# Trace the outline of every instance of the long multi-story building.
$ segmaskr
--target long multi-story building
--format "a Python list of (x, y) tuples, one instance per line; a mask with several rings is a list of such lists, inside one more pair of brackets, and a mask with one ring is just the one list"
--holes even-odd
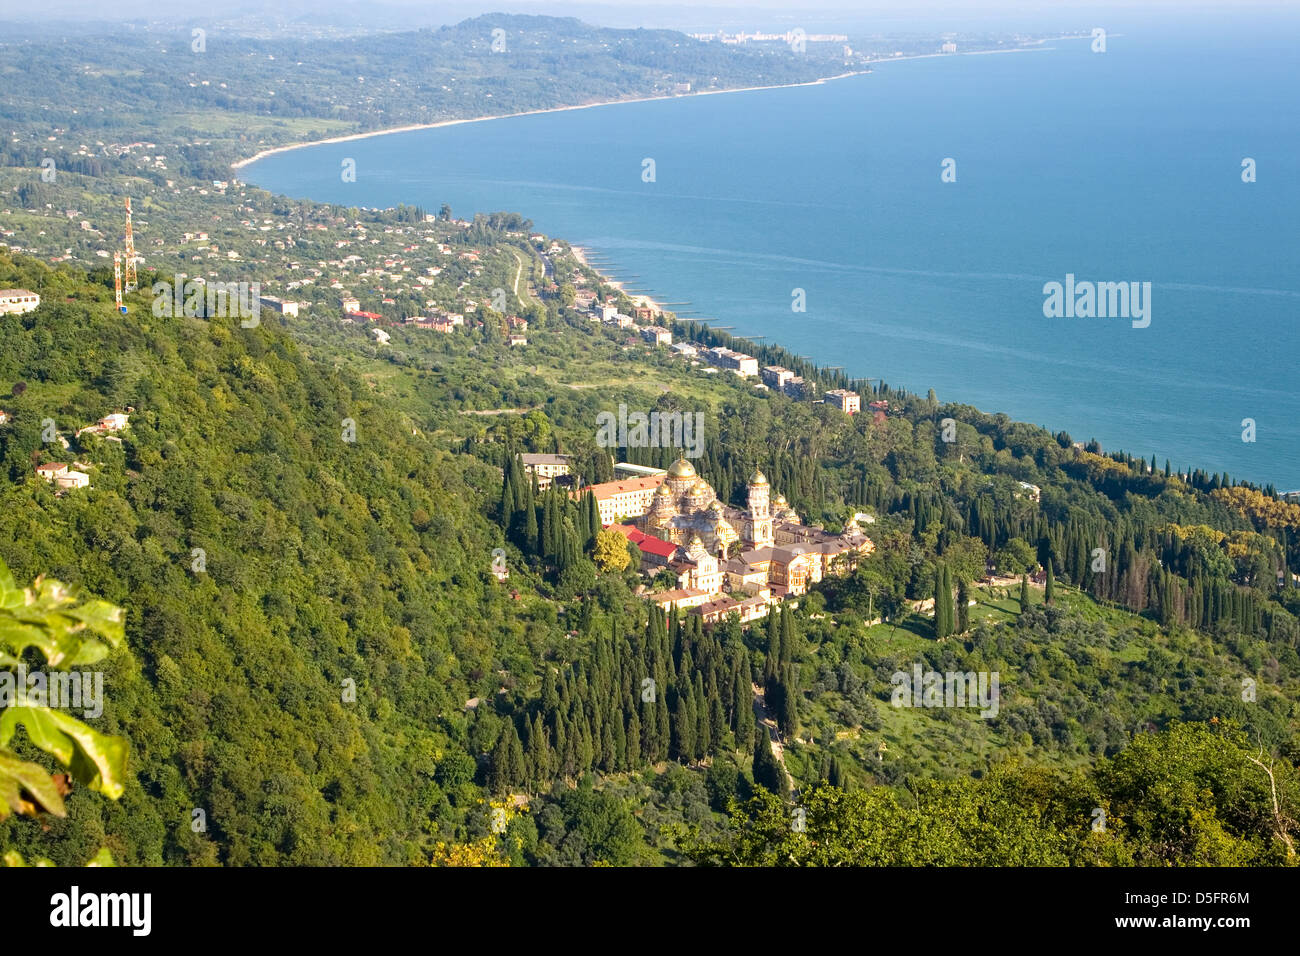
[(826, 403), (834, 405), (847, 414), (851, 415), (860, 411), (861, 406), (859, 394), (843, 388), (826, 391), (825, 396)]
[(664, 480), (663, 476), (648, 476), (601, 483), (590, 486), (582, 491), (591, 491), (596, 500), (601, 524), (619, 523), (620, 519), (641, 517), (650, 509), (654, 494)]
[(25, 289), (2, 289), (0, 293), (0, 314), (22, 314), (35, 310), (40, 304), (40, 295)]
[(750, 376), (758, 374), (757, 358), (723, 347), (716, 347), (706, 350), (703, 354), (711, 363), (719, 367), (733, 370), (743, 376)]
[(539, 491), (548, 489), (554, 478), (570, 474), (571, 457), (566, 455), (548, 454), (522, 453), (519, 457), (526, 473), (536, 476)]

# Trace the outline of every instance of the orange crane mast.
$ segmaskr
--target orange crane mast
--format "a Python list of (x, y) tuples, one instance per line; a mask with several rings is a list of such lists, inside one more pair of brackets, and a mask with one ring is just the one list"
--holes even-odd
[(126, 216), (125, 231), (125, 282), (126, 292), (134, 291), (138, 285), (136, 266), (136, 254), (133, 239), (132, 210), (130, 197), (125, 197)]
[(115, 305), (118, 311), (125, 314), (127, 310), (123, 303), (122, 272), (122, 254), (114, 252)]

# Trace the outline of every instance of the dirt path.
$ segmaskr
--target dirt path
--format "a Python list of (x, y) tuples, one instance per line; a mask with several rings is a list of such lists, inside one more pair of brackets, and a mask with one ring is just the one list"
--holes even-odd
[(522, 301), (529, 303), (541, 303), (531, 293), (528, 289), (527, 281), (525, 281), (524, 296), (520, 295), (519, 288), (524, 266), (524, 258), (518, 249), (511, 248), (511, 251), (516, 258), (518, 263), (517, 270), (513, 285), (513, 291), (515, 296)]

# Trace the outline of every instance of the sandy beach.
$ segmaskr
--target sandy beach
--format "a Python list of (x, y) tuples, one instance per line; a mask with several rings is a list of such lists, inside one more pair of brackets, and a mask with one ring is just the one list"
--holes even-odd
[(620, 99), (503, 114), (447, 120), (424, 124), (411, 124), (379, 130), (309, 141), (264, 149), (249, 157), (232, 163), (230, 168), (237, 170), (270, 156), (307, 147), (348, 142), (399, 133), (527, 116), (669, 99), (688, 99), (692, 97), (816, 86), (840, 79), (870, 74), (873, 67), (879, 64), (920, 59), (1035, 51), (1045, 49), (1044, 44), (1052, 40), (1086, 38), (1086, 35), (1045, 38), (1025, 46), (1002, 50), (978, 50), (966, 52), (918, 54), (894, 57), (883, 57), (868, 61), (866, 69), (850, 71), (801, 83), (745, 87), (677, 94), (668, 94)]
[[(866, 69), (850, 71), (801, 83), (746, 87), (704, 91), (685, 94), (668, 94), (612, 100), (503, 114), (448, 120), (425, 124), (413, 124), (268, 148), (230, 165), (235, 171), (270, 156), (313, 146), (341, 143), (400, 133), (527, 116), (671, 99), (686, 99), (692, 97), (817, 86), (836, 80), (870, 74), (875, 65), (919, 59), (1024, 52), (1045, 50), (1048, 39), (1043, 39), (1031, 44), (1006, 50), (979, 50), (962, 53), (934, 53), (880, 58), (868, 61)], [(576, 259), (599, 275), (604, 283), (624, 292), (624, 283), (610, 277), (588, 261), (585, 250), (578, 246), (571, 246)], [(648, 306), (658, 312), (669, 311), (649, 295), (626, 293), (638, 305)], [(1050, 40), (1078, 38), (1071, 36), (1060, 36)]]
[(495, 115), (441, 121), (427, 124), (416, 124), (299, 143), (265, 149), (246, 159), (233, 162), (230, 167), (237, 170), (269, 156), (308, 147), (347, 142), (406, 132), (527, 116), (669, 99), (686, 99), (692, 97), (813, 86), (820, 85), (831, 81), (870, 73), (870, 69), (848, 72), (801, 83), (713, 90), (684, 94), (669, 94), (621, 99)]
[(635, 294), (625, 291), (623, 283), (608, 276), (598, 267), (591, 264), (586, 257), (586, 249), (572, 244), (570, 247), (576, 259), (585, 266), (596, 272), (604, 283), (625, 293), (637, 306), (648, 306), (658, 313), (666, 312), (673, 314), (671, 310), (666, 308), (653, 298), (644, 294)]

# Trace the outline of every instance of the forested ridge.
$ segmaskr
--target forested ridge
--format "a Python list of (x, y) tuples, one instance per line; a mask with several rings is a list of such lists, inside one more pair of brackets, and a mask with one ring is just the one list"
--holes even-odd
[[(236, 320), (122, 318), (113, 310), (109, 293), (69, 274), (47, 273), (43, 282), (50, 306), (30, 316), (2, 318), (4, 380), (27, 387), (4, 403), (13, 420), (0, 434), (4, 500), (0, 549), (20, 580), (47, 572), (77, 583), (126, 608), (131, 656), (109, 674), (105, 725), (131, 739), (136, 780), (117, 805), (89, 801), (45, 836), (17, 826), (1, 842), (50, 844), (56, 860), (88, 859), (101, 842), (125, 863), (414, 863), (423, 837), (436, 829), (442, 791), (435, 779), (462, 731), (465, 674), (486, 672), (517, 630), (500, 590), (485, 587), (486, 563), (470, 559), (491, 549), (491, 529), (470, 507), (485, 473), (416, 438), (345, 370), (335, 372), (310, 363), (281, 331), (239, 328)], [(128, 438), (121, 445), (85, 435), (69, 453), (41, 440), (41, 421), (49, 416), (68, 431), (124, 405), (134, 406)], [(58, 498), (33, 473), (33, 463), (72, 456), (93, 461), (91, 490)], [(31, 284), (41, 265), (0, 257), (5, 286)], [(188, 826), (193, 808), (205, 809), (209, 831), (198, 835)], [(344, 704), (341, 691), (349, 678), (356, 683), (356, 704)], [(355, 442), (343, 442), (344, 418), (355, 421)], [(194, 572), (196, 547), (203, 550), (205, 570)]]

